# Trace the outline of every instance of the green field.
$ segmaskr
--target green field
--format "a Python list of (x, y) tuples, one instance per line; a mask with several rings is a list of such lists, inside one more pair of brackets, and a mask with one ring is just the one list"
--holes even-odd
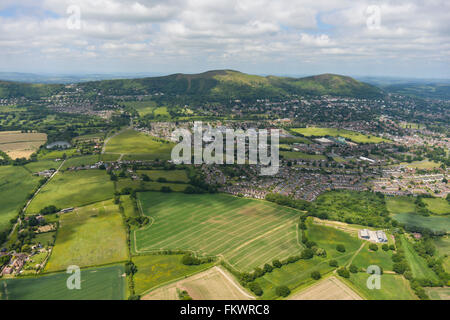
[(446, 257), (443, 262), (443, 266), (445, 270), (449, 273), (450, 271), (450, 240), (448, 236), (444, 236), (434, 240), (437, 249), (440, 256), (446, 256)]
[(187, 195), (179, 193), (170, 194), (156, 193), (139, 193), (139, 200), (142, 205), (143, 212), (151, 218), (153, 222), (151, 226), (134, 232), (132, 238), (134, 251), (141, 252), (148, 252), (166, 249), (192, 250), (202, 255), (219, 255), (232, 265), (238, 269), (247, 271), (271, 261), (275, 258), (281, 259), (300, 253), (300, 246), (297, 241), (296, 228), (297, 219), (299, 212), (293, 209), (282, 207), (268, 202), (248, 199), (243, 199), (222, 194), (210, 195)]
[(74, 157), (66, 160), (64, 164), (61, 169), (64, 170), (69, 169), (67, 168), (86, 166), (94, 164), (98, 162), (99, 160), (99, 155), (87, 155), (89, 156), (84, 156)]
[(166, 160), (170, 159), (172, 149), (175, 144), (132, 130), (125, 130), (110, 139), (106, 146), (106, 153), (113, 154), (124, 154), (129, 156), (123, 158), (127, 160), (133, 159), (140, 160), (140, 158), (149, 160), (156, 159), (161, 159)]
[(402, 235), (401, 240), (402, 246), (405, 252), (405, 256), (408, 263), (415, 278), (425, 279), (438, 280), (437, 275), (429, 268), (425, 259), (419, 256), (417, 252), (414, 249), (412, 244)]
[(418, 214), (410, 213), (400, 213), (402, 214), (397, 214), (392, 217), (399, 222), (408, 226), (416, 226), (427, 228), (435, 232), (444, 231), (448, 233), (450, 230), (450, 218), (448, 217), (430, 216), (426, 217)]
[(38, 158), (39, 160), (58, 159), (62, 159), (66, 154), (66, 157), (71, 157), (79, 153), (77, 151), (74, 147), (70, 149), (62, 150), (48, 150), (42, 151), (38, 153)]
[(450, 215), (450, 206), (449, 202), (445, 199), (439, 198), (424, 198), (423, 200), (429, 210), (433, 213), (439, 215)]
[(146, 174), (151, 180), (155, 181), (159, 178), (164, 178), (168, 181), (174, 181), (188, 183), (189, 179), (186, 170), (139, 170), (137, 171), (138, 175)]
[(111, 266), (92, 269), (86, 269), (81, 271), (81, 290), (69, 290), (66, 284), (67, 280), (70, 275), (64, 272), (30, 278), (4, 280), (0, 280), (0, 300), (121, 300), (125, 299), (125, 292), (126, 284), (123, 266)]
[(53, 160), (42, 160), (44, 161), (31, 162), (25, 165), (24, 167), (32, 173), (36, 173), (42, 171), (50, 169), (56, 169), (60, 166), (61, 162), (56, 162)]
[(433, 300), (450, 300), (450, 287), (445, 287), (443, 288), (427, 288), (425, 289), (428, 296)]
[(120, 103), (128, 107), (132, 107), (134, 109), (138, 112), (140, 116), (144, 116), (148, 114), (153, 114), (154, 110), (157, 109), (157, 105), (155, 101), (132, 101), (122, 102)]
[(315, 155), (307, 154), (302, 152), (290, 151), (280, 151), (280, 155), (283, 156), (284, 159), (290, 160), (294, 159), (313, 160), (325, 160), (326, 158), (325, 156), (321, 155)]
[(384, 271), (392, 271), (393, 267), (392, 256), (392, 251), (383, 251), (381, 248), (381, 244), (378, 251), (371, 251), (368, 247), (368, 242), (360, 252), (354, 259), (351, 263), (359, 268), (363, 268), (365, 271), (369, 266), (374, 265), (380, 266)]
[(132, 180), (128, 178), (124, 179), (119, 179), (116, 184), (117, 191), (121, 191), (124, 188), (131, 188), (136, 190), (145, 191), (161, 191), (161, 187), (170, 187), (172, 191), (177, 192), (183, 192), (188, 185), (180, 183), (162, 183), (151, 181), (147, 182), (140, 180)]
[(367, 280), (370, 274), (364, 273), (360, 273), (354, 274), (352, 273), (349, 280), (345, 279), (343, 280), (348, 283), (359, 292), (366, 298), (370, 300), (415, 300), (417, 299), (415, 295), (409, 285), (409, 283), (403, 276), (390, 274), (383, 274), (381, 277), (381, 287), (379, 290), (375, 289), (371, 290), (367, 287)]
[(422, 160), (424, 161), (414, 161), (410, 163), (406, 162), (401, 163), (401, 165), (404, 165), (409, 168), (422, 169), (432, 169), (439, 168), (441, 165), (441, 163), (427, 160)]
[(293, 131), (308, 137), (313, 136), (323, 137), (322, 136), (342, 137), (352, 141), (356, 143), (375, 143), (388, 142), (388, 140), (378, 137), (370, 135), (365, 135), (358, 132), (351, 131), (342, 129), (313, 127), (306, 128), (300, 128), (290, 129)]
[(70, 265), (76, 265), (80, 267), (92, 266), (124, 261), (128, 258), (128, 253), (126, 241), (126, 234), (122, 218), (119, 212), (118, 206), (114, 205), (112, 201), (105, 201), (89, 206), (77, 209), (74, 212), (62, 214), (60, 220), (60, 227), (58, 231), (54, 249), (48, 263), (45, 268), (45, 272), (50, 272), (63, 270)]
[(39, 193), (33, 200), (27, 210), (27, 214), (37, 213), (43, 208), (49, 205), (54, 205), (60, 208), (77, 207), (112, 198), (114, 194), (114, 187), (108, 176), (104, 170), (80, 170), (82, 171), (58, 173)]
[(142, 256), (136, 256), (132, 258), (133, 263), (137, 266), (138, 272), (133, 276), (136, 294), (142, 294), (150, 289), (178, 279), (180, 279), (193, 274), (210, 268), (214, 263), (210, 263), (193, 266), (188, 266), (181, 263), (182, 255), (146, 255)]
[(9, 220), (17, 216), (21, 207), (25, 204), (28, 194), (32, 192), (37, 186), (40, 178), (32, 175), (31, 173), (24, 168), (19, 166), (1, 166), (0, 169), (0, 231), (2, 231), (9, 226)]
[(416, 212), (416, 206), (414, 203), (415, 198), (409, 197), (386, 197), (386, 202), (387, 208), (391, 214), (412, 213)]

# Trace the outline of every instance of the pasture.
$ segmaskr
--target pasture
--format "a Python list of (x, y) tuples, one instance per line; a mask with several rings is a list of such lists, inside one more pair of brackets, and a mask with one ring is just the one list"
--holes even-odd
[(428, 210), (430, 210), (433, 214), (440, 215), (450, 215), (450, 206), (449, 202), (445, 199), (441, 198), (424, 198), (423, 201), (427, 206)]
[(4, 280), (0, 280), (0, 300), (121, 300), (125, 299), (126, 279), (123, 275), (125, 270), (123, 265), (112, 266), (81, 270), (81, 290), (69, 290), (66, 284), (67, 280), (70, 275), (64, 272), (34, 277), (20, 278)]
[(0, 195), (1, 193), (0, 202), (0, 231), (2, 231), (9, 226), (9, 220), (17, 216), (21, 208), (26, 202), (28, 195), (34, 191), (38, 184), (40, 178), (33, 175), (23, 167), (19, 166), (0, 166)]
[(368, 247), (368, 241), (365, 245), (361, 250), (355, 258), (353, 259), (352, 264), (356, 266), (365, 270), (372, 265), (377, 265), (383, 268), (384, 271), (392, 271), (393, 269), (392, 255), (392, 251), (385, 251), (381, 249), (381, 245), (378, 245), (379, 247), (378, 251), (371, 251)]
[(372, 300), (416, 300), (417, 298), (411, 288), (408, 281), (402, 275), (386, 274), (381, 275), (381, 288), (378, 290), (375, 289), (371, 290), (367, 287), (367, 281), (369, 277), (369, 274), (360, 272), (362, 273), (351, 274), (349, 279), (343, 279), (344, 282), (347, 283), (365, 298)]
[(133, 276), (136, 294), (143, 294), (151, 289), (186, 277), (207, 269), (213, 266), (213, 263), (209, 263), (205, 264), (188, 266), (181, 263), (183, 255), (177, 254), (179, 255), (148, 255), (136, 256), (132, 258), (133, 263), (137, 266), (138, 271)]
[(183, 192), (187, 186), (187, 184), (177, 183), (163, 183), (152, 181), (132, 180), (128, 178), (123, 179), (121, 177), (116, 184), (116, 191), (120, 191), (124, 188), (130, 188), (142, 191), (161, 191), (161, 187), (170, 187), (172, 191), (177, 192)]
[(42, 146), (47, 140), (47, 135), (44, 133), (23, 133), (19, 131), (5, 131), (0, 133), (0, 150), (6, 153), (9, 157), (13, 159), (20, 158), (28, 158)]
[(388, 211), (392, 214), (410, 213), (414, 213), (416, 210), (416, 206), (414, 203), (415, 198), (409, 197), (403, 196), (405, 197), (386, 197), (386, 204)]
[(82, 206), (112, 198), (114, 194), (114, 187), (108, 176), (104, 170), (82, 170), (80, 171), (60, 172), (47, 184), (43, 188), (32, 201), (27, 209), (27, 214), (32, 214), (37, 213), (43, 208), (49, 205), (54, 205), (59, 208), (76, 207)]
[(145, 159), (150, 160), (159, 159), (166, 160), (170, 159), (172, 147), (175, 145), (170, 142), (150, 136), (146, 134), (129, 129), (118, 134), (111, 138), (106, 145), (106, 154), (121, 154), (128, 155), (123, 159), (129, 160), (134, 159), (138, 160)]
[(337, 278), (332, 276), (317, 283), (298, 293), (291, 296), (288, 300), (363, 300), (360, 296), (348, 286)]
[(139, 193), (138, 197), (142, 207), (143, 213), (151, 218), (152, 224), (148, 227), (134, 231), (132, 238), (132, 249), (137, 253), (152, 252), (167, 249), (191, 250), (202, 256), (222, 256), (229, 264), (242, 271), (248, 271), (261, 266), (275, 258), (283, 259), (300, 253), (300, 246), (298, 242), (296, 225), (299, 212), (293, 209), (283, 207), (264, 201), (238, 198), (223, 194), (207, 195), (189, 195), (178, 193), (169, 194), (159, 193)]
[(374, 143), (389, 142), (388, 140), (375, 136), (371, 135), (367, 135), (357, 132), (348, 130), (332, 128), (307, 127), (309, 128), (299, 128), (291, 129), (293, 132), (301, 134), (307, 137), (315, 136), (320, 137), (327, 136), (338, 137), (342, 137), (352, 141), (356, 143)]
[(450, 217), (434, 216), (430, 216), (426, 217), (418, 214), (410, 213), (400, 213), (393, 216), (394, 219), (403, 224), (408, 226), (423, 227), (431, 230), (435, 232), (443, 231), (448, 233), (450, 230)]
[(143, 297), (143, 300), (159, 300), (163, 299), (168, 300), (177, 300), (179, 299), (177, 291), (187, 291), (190, 297), (194, 300), (245, 300), (254, 299), (254, 297), (245, 291), (229, 272), (217, 266), (210, 269), (177, 282), (157, 289), (149, 293)]
[(82, 267), (92, 266), (124, 261), (128, 258), (128, 254), (125, 228), (118, 207), (111, 201), (104, 201), (93, 205), (77, 209), (73, 212), (62, 214), (60, 218), (60, 225), (57, 235), (55, 244), (50, 259), (45, 268), (45, 272), (50, 272), (64, 270), (70, 265), (76, 265)]
[(138, 170), (137, 173), (139, 175), (146, 174), (151, 180), (155, 181), (160, 178), (164, 178), (168, 181), (174, 181), (188, 183), (189, 179), (186, 170)]
[(61, 169), (65, 170), (69, 168), (76, 167), (88, 166), (97, 163), (99, 160), (99, 155), (87, 155), (89, 156), (84, 156), (74, 157), (66, 160), (64, 164)]

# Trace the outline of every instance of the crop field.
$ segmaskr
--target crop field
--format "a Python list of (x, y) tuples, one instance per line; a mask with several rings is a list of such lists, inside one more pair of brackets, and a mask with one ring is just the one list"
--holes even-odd
[(428, 210), (437, 215), (450, 215), (450, 206), (449, 202), (445, 199), (439, 198), (424, 198), (423, 200), (424, 202), (427, 206)]
[(64, 272), (36, 277), (23, 278), (4, 280), (0, 280), (0, 300), (121, 300), (125, 299), (126, 278), (123, 276), (125, 268), (122, 265), (103, 267), (81, 270), (81, 290), (69, 290), (66, 284), (67, 280), (70, 275)]
[(186, 277), (207, 269), (213, 266), (213, 263), (209, 263), (205, 264), (188, 266), (181, 263), (182, 255), (178, 254), (179, 255), (148, 255), (136, 256), (132, 258), (133, 263), (137, 266), (138, 271), (133, 277), (135, 284), (135, 290), (137, 294), (143, 294), (151, 289)]
[(414, 277), (423, 279), (423, 278), (435, 280), (439, 280), (438, 279), (437, 275), (429, 268), (425, 259), (418, 255), (418, 254), (414, 249), (412, 244), (403, 236), (402, 236), (401, 240), (403, 248), (405, 252), (405, 257), (408, 262)]
[(321, 155), (311, 155), (303, 152), (289, 151), (280, 151), (280, 155), (284, 157), (284, 159), (290, 160), (293, 159), (315, 160), (325, 160), (326, 158), (325, 156)]
[(17, 166), (0, 166), (0, 195), (1, 193), (0, 202), (0, 231), (3, 231), (9, 225), (9, 220), (17, 216), (21, 207), (25, 204), (28, 194), (32, 192), (38, 185), (39, 178), (33, 175), (23, 167)]
[(426, 217), (418, 214), (410, 213), (400, 213), (402, 214), (397, 214), (393, 216), (394, 219), (403, 224), (413, 226), (418, 226), (427, 228), (435, 232), (441, 231), (450, 232), (450, 218), (441, 216), (430, 216)]
[(8, 154), (9, 157), (13, 159), (20, 158), (27, 158), (36, 151), (47, 141), (47, 135), (44, 133), (22, 133), (19, 131), (5, 131), (0, 133), (0, 150)]
[(247, 271), (271, 261), (276, 258), (282, 259), (300, 253), (300, 245), (298, 244), (296, 224), (299, 213), (293, 209), (278, 206), (269, 202), (238, 198), (222, 194), (210, 195), (196, 195), (152, 193), (140, 193), (139, 198), (144, 214), (149, 216), (152, 220), (151, 226), (135, 231), (132, 237), (134, 250), (138, 252), (148, 252), (169, 249), (192, 250), (201, 255), (221, 255), (228, 262), (239, 270)]
[(112, 198), (114, 194), (114, 187), (108, 176), (104, 170), (82, 170), (79, 171), (59, 173), (40, 191), (27, 208), (27, 214), (37, 213), (43, 208), (49, 205), (54, 205), (60, 208), (75, 207), (86, 205), (100, 201), (106, 200)]
[(407, 280), (402, 275), (386, 274), (381, 275), (381, 286), (380, 290), (374, 289), (372, 290), (367, 287), (367, 281), (370, 275), (364, 272), (360, 272), (355, 274), (352, 273), (349, 279), (341, 279), (352, 287), (365, 298), (369, 300), (417, 300), (417, 299)]
[(362, 300), (362, 298), (354, 291), (344, 283), (337, 278), (333, 276), (319, 282), (308, 288), (298, 293), (291, 296), (289, 300)]
[(173, 143), (152, 137), (143, 133), (132, 130), (125, 130), (110, 139), (106, 146), (106, 154), (124, 154), (129, 156), (124, 158), (125, 159), (133, 158), (154, 159), (161, 159), (165, 160), (170, 159)]
[(157, 289), (149, 293), (143, 297), (143, 300), (159, 300), (163, 299), (170, 300), (179, 300), (177, 290), (181, 291), (186, 290), (193, 300), (245, 300), (254, 299), (254, 297), (245, 291), (229, 272), (217, 266), (210, 269), (177, 282)]
[(291, 130), (295, 132), (303, 135), (307, 137), (314, 136), (322, 137), (323, 136), (342, 137), (352, 141), (356, 143), (374, 143), (389, 142), (388, 140), (378, 137), (369, 135), (365, 135), (358, 132), (351, 131), (342, 129), (313, 127), (306, 128), (296, 128)]
[(77, 209), (73, 212), (62, 214), (60, 220), (60, 227), (58, 231), (56, 241), (50, 259), (45, 268), (45, 272), (52, 272), (66, 269), (70, 265), (76, 265), (82, 267), (106, 264), (123, 261), (128, 258), (125, 229), (122, 218), (119, 212), (118, 206), (114, 205), (112, 201), (104, 201), (93, 205)]

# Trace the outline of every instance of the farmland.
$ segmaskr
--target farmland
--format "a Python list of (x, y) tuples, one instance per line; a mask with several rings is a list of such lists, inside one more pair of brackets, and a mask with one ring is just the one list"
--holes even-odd
[(402, 214), (397, 214), (393, 216), (394, 219), (403, 224), (409, 226), (419, 227), (423, 227), (431, 230), (435, 232), (443, 231), (448, 233), (450, 230), (450, 219), (447, 217), (432, 216), (426, 217), (418, 214), (410, 213), (400, 213)]
[(33, 200), (27, 210), (27, 214), (37, 213), (43, 208), (49, 205), (54, 205), (60, 208), (75, 207), (86, 205), (96, 202), (106, 200), (113, 197), (114, 189), (113, 183), (109, 180), (109, 176), (103, 170), (82, 170), (82, 171), (58, 173), (37, 195)]
[(123, 300), (125, 297), (125, 278), (122, 276), (124, 272), (124, 266), (114, 266), (85, 269), (81, 271), (81, 290), (68, 290), (66, 282), (69, 275), (63, 272), (31, 278), (0, 280), (0, 300)]
[(356, 143), (375, 143), (388, 142), (388, 140), (378, 137), (370, 135), (365, 135), (357, 132), (341, 129), (329, 128), (310, 127), (306, 128), (299, 128), (291, 129), (293, 132), (298, 133), (307, 137), (315, 136), (320, 137), (324, 136), (341, 137), (345, 138), (352, 141)]
[(19, 131), (5, 131), (0, 133), (0, 150), (8, 154), (9, 157), (13, 159), (20, 158), (28, 158), (42, 146), (47, 140), (47, 135), (43, 133), (22, 133)]
[(176, 280), (181, 279), (209, 268), (214, 264), (210, 263), (194, 266), (188, 266), (181, 263), (182, 255), (178, 254), (179, 255), (148, 255), (136, 256), (132, 258), (133, 263), (137, 266), (138, 271), (133, 277), (135, 285), (135, 290), (137, 294), (142, 294), (153, 288), (157, 287)]
[(31, 175), (32, 174), (23, 167), (11, 166), (1, 166), (0, 169), (0, 231), (2, 231), (9, 225), (9, 220), (17, 216), (21, 207), (25, 204), (27, 197), (38, 185), (39, 178)]
[(285, 258), (292, 255), (299, 254), (300, 250), (296, 234), (297, 210), (278, 206), (268, 202), (237, 198), (222, 194), (212, 195), (194, 195), (150, 193), (140, 193), (139, 198), (144, 214), (149, 216), (153, 222), (150, 227), (134, 231), (133, 239), (133, 249), (137, 252), (150, 252), (166, 249), (192, 250), (201, 255), (221, 255), (233, 266), (238, 269), (247, 271), (270, 261), (275, 258)]
[(367, 242), (364, 247), (353, 260), (352, 263), (354, 265), (365, 270), (372, 265), (376, 265), (381, 267), (385, 271), (392, 271), (393, 267), (392, 256), (392, 251), (384, 251), (379, 248), (378, 251), (373, 251), (368, 248)]
[(335, 277), (329, 277), (306, 289), (290, 297), (290, 300), (363, 300), (360, 296), (344, 283)]
[(104, 201), (93, 205), (77, 209), (73, 212), (62, 214), (55, 244), (51, 257), (44, 271), (49, 272), (63, 270), (70, 265), (76, 265), (82, 267), (106, 264), (123, 261), (128, 258), (126, 243), (126, 235), (124, 225), (117, 206), (110, 201)]
[(106, 154), (122, 154), (127, 155), (126, 159), (157, 159), (170, 159), (171, 150), (174, 144), (130, 129), (131, 130), (126, 130), (118, 134), (110, 139), (106, 146)]
[(450, 215), (450, 205), (448, 201), (444, 199), (440, 198), (426, 198), (422, 200), (424, 201), (424, 202), (427, 206), (428, 210), (437, 215)]
[(177, 291), (184, 290), (195, 300), (242, 300), (255, 299), (240, 286), (227, 271), (219, 267), (213, 267), (213, 268), (177, 282), (157, 289), (149, 293), (143, 297), (143, 300), (158, 300), (162, 299), (169, 300), (178, 300), (178, 295)]

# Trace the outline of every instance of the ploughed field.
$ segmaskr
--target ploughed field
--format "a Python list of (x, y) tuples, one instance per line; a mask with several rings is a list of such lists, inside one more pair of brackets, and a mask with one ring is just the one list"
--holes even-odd
[(291, 256), (300, 254), (301, 248), (298, 242), (297, 233), (297, 226), (299, 211), (263, 201), (244, 199), (222, 194), (208, 195), (196, 195), (153, 193), (139, 193), (139, 199), (143, 213), (152, 219), (150, 225), (142, 229), (136, 230), (132, 236), (132, 249), (137, 253), (153, 252), (163, 250), (179, 250), (192, 251), (202, 256), (221, 256), (231, 265), (240, 271), (249, 271), (270, 262), (274, 259), (284, 259)]

